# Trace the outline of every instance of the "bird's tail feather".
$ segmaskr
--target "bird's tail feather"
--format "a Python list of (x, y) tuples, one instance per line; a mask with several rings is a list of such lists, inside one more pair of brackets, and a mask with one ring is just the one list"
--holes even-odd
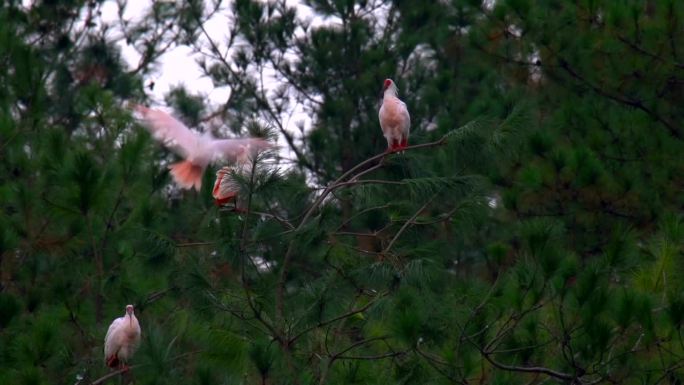
[(184, 160), (173, 164), (169, 166), (170, 172), (175, 181), (181, 188), (188, 189), (195, 188), (198, 192), (201, 189), (202, 179), (204, 168), (194, 164), (188, 160)]

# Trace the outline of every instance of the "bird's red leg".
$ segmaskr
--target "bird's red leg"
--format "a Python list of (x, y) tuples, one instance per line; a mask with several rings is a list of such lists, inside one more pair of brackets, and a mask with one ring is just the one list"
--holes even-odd
[(408, 147), (408, 142), (407, 144), (408, 140), (407, 137), (402, 137), (401, 143), (400, 146), (401, 148), (405, 148)]
[(108, 358), (106, 363), (108, 367), (113, 368), (118, 367), (120, 364), (116, 354), (114, 354)]
[(388, 147), (385, 152), (386, 153), (388, 154), (393, 152), (393, 147), (390, 143), (388, 146)]

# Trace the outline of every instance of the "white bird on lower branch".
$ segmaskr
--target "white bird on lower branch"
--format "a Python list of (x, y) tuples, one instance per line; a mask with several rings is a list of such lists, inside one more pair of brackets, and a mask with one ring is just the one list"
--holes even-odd
[(134, 309), (133, 305), (127, 305), (125, 315), (114, 320), (108, 330), (105, 339), (104, 353), (106, 365), (111, 368), (120, 368), (127, 369), (126, 363), (132, 356), (138, 348), (141, 340), (141, 329), (138, 321), (134, 313)]
[(237, 157), (247, 149), (251, 152), (255, 153), (272, 147), (272, 144), (263, 139), (257, 138), (231, 139), (215, 139), (208, 133), (202, 135), (195, 133), (179, 121), (163, 111), (137, 105), (133, 108), (140, 116), (143, 123), (157, 140), (174, 151), (185, 159), (169, 166), (172, 177), (181, 188), (189, 189), (194, 187), (198, 192), (201, 188), (202, 176), (209, 163), (224, 162), (232, 163), (236, 161)]

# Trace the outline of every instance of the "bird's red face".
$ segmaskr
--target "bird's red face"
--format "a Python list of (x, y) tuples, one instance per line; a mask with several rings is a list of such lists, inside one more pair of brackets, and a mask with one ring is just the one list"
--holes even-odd
[(394, 82), (390, 79), (385, 79), (384, 82), (383, 86), (383, 90), (387, 90), (393, 83)]
[(133, 305), (127, 305), (126, 308), (126, 313), (129, 315), (133, 315), (134, 311), (134, 309)]

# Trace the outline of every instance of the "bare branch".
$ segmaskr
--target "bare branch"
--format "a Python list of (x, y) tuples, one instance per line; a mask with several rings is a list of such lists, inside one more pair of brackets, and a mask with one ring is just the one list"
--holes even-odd
[(567, 381), (575, 380), (575, 376), (543, 367), (528, 367), (508, 365), (500, 363), (491, 358), (489, 353), (482, 352), (483, 357), (494, 366), (502, 370), (518, 372), (533, 373), (538, 373), (545, 374), (549, 376)]
[[(140, 364), (131, 366), (116, 370), (116, 371), (109, 373), (90, 383), (90, 385), (96, 385), (101, 384), (114, 377), (120, 374), (122, 374), (131, 370), (137, 369), (141, 367), (148, 366), (151, 364), (147, 363), (145, 364)], [(192, 355), (202, 352), (202, 350), (195, 351), (184, 353), (167, 360), (167, 362), (171, 362)]]
[[(298, 230), (305, 224), (308, 218), (312, 215), (315, 210), (330, 193), (335, 189), (345, 185), (343, 181), (352, 175), (357, 171), (367, 165), (382, 159), (391, 154), (386, 152), (374, 156), (356, 165), (341, 176), (326, 188), (306, 213), (297, 229)], [(423, 148), (427, 148), (439, 146), (445, 144), (447, 140), (446, 134), (436, 141), (410, 146), (402, 150), (405, 151), (409, 151)], [(399, 184), (402, 182), (394, 182)]]
[(341, 360), (377, 360), (387, 358), (395, 357), (404, 355), (408, 353), (408, 351), (401, 351), (397, 352), (392, 352), (383, 354), (368, 356), (341, 356), (335, 358)]
[(678, 139), (682, 140), (682, 134), (679, 129), (663, 117), (648, 107), (644, 105), (642, 101), (637, 99), (633, 99), (611, 93), (592, 83), (571, 68), (567, 62), (561, 59), (560, 68), (561, 68), (574, 78), (590, 88), (598, 94), (625, 105), (641, 110), (651, 117), (665, 126), (672, 136)]
[(413, 223), (420, 213), (438, 196), (439, 192), (437, 192), (420, 208), (414, 213), (412, 217), (407, 220), (397, 232), (388, 245), (380, 254), (385, 254), (389, 252), (389, 251), (400, 236), (408, 227), (409, 225)]
[(336, 317), (326, 321), (322, 321), (315, 325), (305, 329), (290, 339), (290, 343), (294, 342), (303, 335), (313, 330), (330, 324), (335, 322), (352, 316), (359, 313), (362, 313), (372, 306), (376, 300), (385, 296), (389, 293), (385, 292), (381, 293), (372, 300), (365, 305), (360, 308), (352, 310), (348, 312)]

